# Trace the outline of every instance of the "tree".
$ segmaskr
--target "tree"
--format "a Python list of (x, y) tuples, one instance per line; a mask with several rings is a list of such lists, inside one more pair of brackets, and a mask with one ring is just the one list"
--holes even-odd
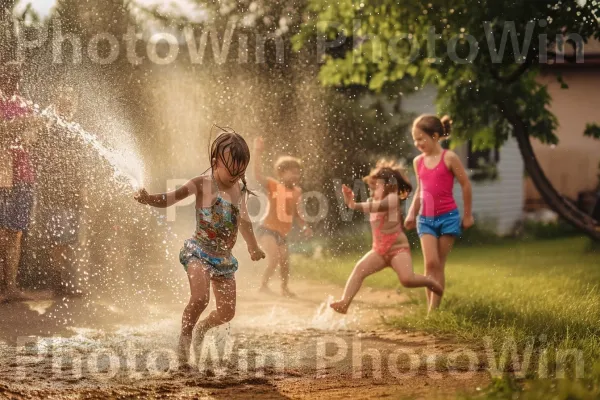
[[(382, 156), (395, 157), (409, 152), (410, 142), (398, 140), (397, 131), (408, 131), (411, 119), (400, 111), (400, 87), (406, 92), (405, 82), (387, 86), (385, 93), (374, 93), (361, 86), (324, 89), (314, 81), (320, 69), (314, 62), (316, 55), (315, 48), (307, 47), (301, 52), (294, 52), (289, 44), (291, 39), (300, 32), (304, 23), (302, 15), (307, 5), (306, 0), (268, 1), (256, 2), (251, 1), (223, 2), (192, 0), (205, 13), (206, 19), (198, 21), (162, 11), (161, 7), (137, 8), (138, 14), (163, 22), (168, 26), (191, 27), (197, 28), (196, 35), (214, 27), (223, 45), (227, 24), (236, 23), (229, 52), (234, 58), (238, 53), (239, 35), (247, 36), (250, 55), (248, 63), (229, 62), (221, 65), (210, 58), (204, 63), (214, 67), (205, 69), (215, 71), (215, 78), (244, 76), (263, 89), (252, 98), (257, 108), (249, 111), (263, 119), (260, 132), (267, 140), (268, 149), (265, 162), (270, 164), (280, 155), (288, 153), (302, 158), (305, 166), (305, 190), (326, 191), (333, 204), (337, 205), (332, 179), (343, 177), (361, 177), (367, 174), (377, 158)], [(258, 63), (255, 44), (257, 37), (271, 37), (265, 49), (265, 62)], [(284, 45), (284, 64), (277, 61), (273, 36), (280, 37)], [(216, 115), (232, 114), (217, 104), (211, 104), (211, 111)], [(326, 226), (332, 231), (339, 219), (334, 212)], [(231, 87), (226, 92), (233, 93), (240, 88)], [(234, 108), (244, 107), (239, 101)], [(207, 45), (212, 46), (210, 38)]]
[[(400, 4), (394, 0), (366, 1), (340, 0), (334, 3), (324, 0), (310, 0), (304, 20), (309, 21), (295, 39), (296, 50), (318, 37), (329, 41), (325, 45), (333, 50), (324, 55), (320, 75), (321, 83), (331, 86), (364, 85), (377, 92), (389, 84), (411, 76), (423, 84), (433, 82), (438, 88), (437, 108), (452, 116), (459, 139), (470, 139), (481, 148), (499, 146), (511, 136), (517, 139), (527, 172), (546, 203), (564, 219), (594, 239), (600, 240), (600, 229), (592, 218), (578, 209), (552, 186), (539, 165), (530, 143), (532, 137), (548, 144), (555, 144), (559, 141), (555, 133), (557, 119), (548, 109), (551, 99), (546, 88), (536, 80), (541, 66), (554, 59), (559, 63), (566, 42), (575, 49), (574, 56), (564, 56), (565, 62), (578, 62), (584, 44), (590, 39), (600, 39), (600, 2), (586, 0), (559, 0), (555, 3), (533, 0), (520, 1), (508, 0), (430, 0), (426, 2), (414, 1)], [(599, 127), (589, 124), (586, 135), (598, 137)], [(344, 44), (345, 51), (340, 55), (338, 50)]]

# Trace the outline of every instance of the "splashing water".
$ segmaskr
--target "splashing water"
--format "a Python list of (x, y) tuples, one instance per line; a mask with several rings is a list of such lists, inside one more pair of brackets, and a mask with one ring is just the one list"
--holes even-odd
[[(22, 264), (27, 266), (24, 287), (34, 290), (68, 286), (69, 290), (102, 296), (109, 296), (116, 306), (126, 308), (132, 296), (150, 301), (156, 298), (158, 292), (170, 293), (178, 287), (178, 280), (163, 277), (165, 261), (172, 258), (168, 248), (177, 236), (166, 222), (166, 216), (157, 209), (138, 205), (133, 199), (133, 193), (143, 186), (144, 165), (135, 144), (130, 142), (127, 127), (119, 124), (108, 129), (105, 135), (115, 132), (117, 139), (114, 143), (107, 142), (110, 137), (89, 132), (83, 126), (64, 117), (52, 106), (43, 109), (31, 100), (21, 98), (22, 103), (40, 123), (48, 128), (31, 142), (34, 163), (43, 182), (36, 190), (37, 204), (30, 232), (31, 241), (23, 255)], [(56, 234), (62, 230), (76, 236), (67, 262), (68, 273), (61, 277), (56, 273), (49, 244), (60, 242)], [(41, 315), (46, 314), (45, 304), (30, 304), (30, 309)], [(64, 227), (53, 222), (69, 220), (72, 226)], [(25, 138), (32, 136), (33, 131), (25, 132)], [(66, 322), (74, 317), (68, 312)], [(63, 214), (68, 216), (60, 219)]]
[[(138, 155), (132, 151), (119, 151), (110, 148), (102, 143), (100, 139), (94, 134), (87, 131), (81, 127), (81, 125), (75, 122), (66, 121), (50, 107), (40, 111), (39, 106), (28, 101), (28, 106), (38, 115), (59, 127), (61, 132), (74, 138), (82, 140), (83, 143), (94, 149), (97, 154), (109, 163), (113, 170), (113, 177), (117, 183), (125, 183), (127, 188), (133, 191), (137, 191), (143, 187), (143, 181), (144, 169), (142, 161)], [(166, 246), (168, 238), (176, 238), (177, 234), (173, 231), (171, 226), (166, 226), (166, 217), (156, 209), (150, 208), (144, 208), (149, 213), (155, 218), (157, 225), (165, 228), (162, 244)], [(165, 253), (168, 258), (169, 251), (165, 247)]]
[(332, 330), (347, 329), (347, 325), (346, 315), (340, 318), (338, 314), (329, 306), (334, 300), (333, 296), (329, 295), (326, 301), (320, 304), (312, 319), (310, 323), (310, 327), (317, 329), (324, 330)]
[(61, 128), (60, 131), (71, 136), (79, 139), (91, 147), (112, 166), (115, 178), (125, 180), (130, 188), (134, 190), (141, 188), (143, 180), (143, 166), (141, 160), (135, 153), (123, 151), (121, 152), (109, 148), (101, 143), (97, 136), (84, 130), (78, 123), (64, 121), (51, 107), (40, 111), (37, 104), (29, 104), (34, 113), (44, 118), (50, 122)]

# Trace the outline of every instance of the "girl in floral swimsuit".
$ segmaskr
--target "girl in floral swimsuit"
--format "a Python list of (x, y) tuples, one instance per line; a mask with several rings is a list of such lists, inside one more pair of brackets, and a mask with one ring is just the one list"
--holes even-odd
[[(263, 259), (265, 255), (258, 245), (248, 216), (246, 203), (247, 195), (245, 172), (250, 159), (249, 149), (244, 139), (239, 134), (225, 129), (215, 140), (211, 147), (211, 169), (209, 174), (194, 178), (178, 189), (169, 193), (151, 195), (143, 188), (135, 197), (140, 203), (162, 208), (170, 206), (191, 195), (196, 195), (196, 229), (193, 237), (185, 241), (179, 257), (188, 276), (191, 292), (190, 300), (183, 313), (181, 334), (179, 344), (179, 359), (181, 364), (187, 364), (190, 351), (192, 332), (196, 326), (199, 337), (203, 337), (209, 329), (228, 322), (232, 319), (235, 313), (236, 297), (236, 283), (234, 274), (238, 268), (238, 262), (231, 252), (237, 238), (238, 226), (247, 244), (252, 261)], [(216, 302), (216, 310), (197, 324), (200, 316), (208, 305), (209, 301), (211, 282)]]

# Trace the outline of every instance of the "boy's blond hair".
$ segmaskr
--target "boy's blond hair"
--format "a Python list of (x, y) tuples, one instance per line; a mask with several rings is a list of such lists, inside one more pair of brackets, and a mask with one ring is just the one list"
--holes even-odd
[(301, 169), (301, 165), (302, 163), (300, 159), (290, 156), (280, 156), (274, 164), (275, 170), (279, 175), (286, 171), (292, 169), (296, 168)]

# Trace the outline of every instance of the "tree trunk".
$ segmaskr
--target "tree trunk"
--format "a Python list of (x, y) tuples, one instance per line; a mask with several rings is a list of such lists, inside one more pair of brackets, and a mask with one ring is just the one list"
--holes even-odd
[(503, 113), (514, 129), (513, 133), (518, 143), (522, 158), (523, 158), (526, 170), (543, 199), (551, 209), (566, 221), (596, 241), (600, 241), (600, 227), (594, 219), (577, 208), (566, 198), (557, 192), (544, 173), (534, 153), (525, 124), (521, 118), (502, 102), (499, 105)]

